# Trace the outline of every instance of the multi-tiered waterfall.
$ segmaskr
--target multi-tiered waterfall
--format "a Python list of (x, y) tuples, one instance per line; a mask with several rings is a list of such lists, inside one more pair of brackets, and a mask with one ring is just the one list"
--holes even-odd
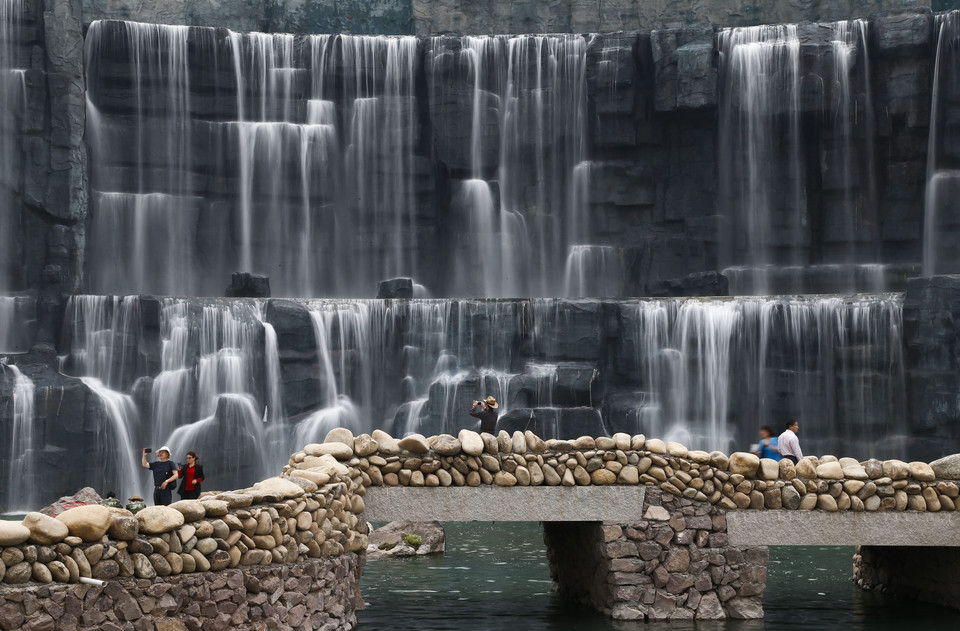
[[(562, 437), (623, 431), (678, 439), (695, 448), (737, 450), (753, 443), (759, 426), (800, 419), (805, 451), (869, 457), (930, 457), (944, 446), (951, 395), (948, 285), (902, 291), (923, 256), (930, 271), (951, 270), (950, 232), (954, 227), (956, 14), (909, 13), (907, 19), (709, 29), (696, 27), (597, 35), (450, 36), (295, 35), (115, 21), (93, 22), (85, 36), (85, 125), (90, 184), (80, 179), (86, 213), (68, 221), (43, 208), (22, 158), (35, 139), (18, 127), (34, 106), (17, 36), (32, 24), (12, 0), (1, 0), (0, 63), (4, 89), (0, 97), (0, 354), (5, 355), (0, 395), (0, 510), (27, 508), (86, 484), (127, 495), (148, 488), (139, 449), (169, 443), (177, 460), (190, 448), (200, 453), (211, 486), (236, 487), (269, 474), (292, 451), (336, 426), (434, 434), (476, 424), (466, 413), (471, 401), (491, 394), (501, 402), (500, 427)], [(219, 298), (232, 271), (266, 273), (278, 299)], [(372, 299), (379, 280), (412, 277), (417, 299)], [(727, 279), (733, 294), (788, 293), (782, 296), (725, 297)]]

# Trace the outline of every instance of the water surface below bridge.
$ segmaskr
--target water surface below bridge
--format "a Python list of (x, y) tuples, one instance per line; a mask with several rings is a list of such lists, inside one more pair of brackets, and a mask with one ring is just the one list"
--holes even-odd
[[(638, 628), (652, 630), (656, 627), (610, 621), (598, 613), (570, 604), (552, 593), (541, 527), (535, 523), (471, 523), (444, 523), (447, 536), (445, 556), (368, 561), (360, 586), (368, 608), (359, 613), (359, 631), (373, 631), (417, 628), (424, 631), (507, 630), (621, 631)], [(766, 615), (764, 621), (663, 623), (663, 628), (672, 631), (694, 629), (711, 631), (770, 630), (856, 630), (956, 629), (957, 613), (946, 609), (861, 590), (851, 582), (853, 547), (772, 547), (770, 553), (767, 589), (764, 601)]]

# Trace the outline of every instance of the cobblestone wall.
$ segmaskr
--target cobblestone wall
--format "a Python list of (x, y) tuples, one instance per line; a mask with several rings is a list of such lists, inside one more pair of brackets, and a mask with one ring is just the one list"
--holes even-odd
[(762, 598), (765, 586), (768, 551), (763, 547), (742, 548), (727, 546), (725, 509), (651, 490), (646, 494), (644, 520), (633, 524), (548, 522), (543, 525), (552, 577), (557, 590), (563, 595), (620, 620), (754, 619), (763, 617)]

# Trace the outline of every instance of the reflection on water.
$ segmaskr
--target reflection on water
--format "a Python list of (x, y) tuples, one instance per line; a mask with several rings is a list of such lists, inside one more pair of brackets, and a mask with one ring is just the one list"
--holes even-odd
[[(411, 629), (430, 631), (473, 629), (523, 631), (569, 630), (594, 631), (617, 631), (654, 628), (640, 624), (616, 622), (565, 601), (551, 593), (548, 569), (540, 525), (531, 523), (446, 523), (447, 551), (443, 556), (368, 561), (360, 587), (368, 607), (358, 615), (360, 631)], [(671, 631), (836, 630), (957, 629), (957, 612), (860, 590), (851, 582), (853, 547), (786, 547), (771, 549), (767, 590), (764, 601), (766, 617), (763, 621), (697, 622), (656, 623)]]

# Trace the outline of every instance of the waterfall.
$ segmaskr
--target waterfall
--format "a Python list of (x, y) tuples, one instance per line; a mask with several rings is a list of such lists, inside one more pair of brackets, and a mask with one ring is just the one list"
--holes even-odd
[(37, 422), (34, 415), (34, 382), (23, 374), (16, 365), (1, 363), (2, 372), (12, 374), (14, 382), (12, 423), (8, 455), (8, 476), (6, 508), (9, 513), (30, 510), (35, 507), (36, 492), (41, 486), (39, 479), (40, 452), (43, 447), (42, 439), (35, 426)]
[(927, 160), (923, 246), (923, 272), (927, 277), (938, 274), (957, 273), (960, 269), (960, 259), (954, 245), (958, 236), (956, 199), (960, 184), (960, 155), (951, 147), (949, 125), (946, 112), (957, 103), (956, 93), (960, 80), (960, 64), (956, 63), (958, 46), (958, 29), (960, 25), (960, 11), (935, 15), (936, 52), (932, 88)]
[(139, 322), (139, 302), (137, 296), (99, 296), (86, 295), (72, 297), (68, 302), (64, 327), (64, 334), (69, 348), (66, 356), (61, 357), (61, 370), (70, 376), (88, 377), (98, 380), (104, 387), (119, 390), (129, 387), (135, 377), (128, 369), (137, 366), (137, 341)]
[[(721, 30), (719, 35), (720, 69), (720, 147), (719, 170), (722, 208), (728, 214), (724, 241), (726, 264), (743, 263), (763, 269), (770, 266), (802, 263), (809, 230), (800, 149), (800, 46), (796, 25), (766, 25)], [(769, 293), (769, 283), (759, 274), (756, 293)]]
[(19, 38), (24, 10), (23, 0), (0, 0), (0, 292), (7, 292), (18, 288), (25, 280), (21, 278), (22, 218), (22, 167), (20, 159), (21, 141), (20, 134), (22, 117), (26, 109), (26, 89)]
[[(458, 120), (455, 112), (438, 111), (434, 116), (454, 118), (450, 123), (470, 130), (465, 178), (454, 185), (457, 192), (453, 204), (457, 217), (457, 272), (478, 264), (485, 266), (482, 274), (457, 275), (449, 281), (454, 295), (511, 296), (558, 294), (562, 288), (559, 272), (573, 235), (584, 237), (578, 228), (586, 211), (586, 177), (574, 177), (586, 158), (586, 89), (585, 74), (586, 42), (582, 36), (565, 35), (529, 36), (433, 37), (428, 61), (431, 101), (442, 109), (464, 89), (470, 90), (470, 120)], [(500, 277), (492, 281), (486, 273), (491, 264), (497, 266)]]
[(761, 425), (782, 426), (788, 418), (797, 418), (804, 429), (803, 443), (811, 453), (846, 453), (864, 456), (873, 453), (900, 454), (907, 431), (903, 415), (906, 411), (900, 299), (883, 295), (878, 298), (789, 298), (769, 300), (746, 298), (728, 301), (641, 301), (624, 303), (622, 308), (629, 335), (635, 342), (640, 406), (653, 424), (655, 434), (682, 438), (685, 443), (707, 449), (736, 450), (748, 443)]
[(620, 255), (618, 249), (610, 246), (572, 245), (567, 257), (564, 273), (564, 296), (571, 297), (605, 296), (614, 297), (620, 295), (621, 279)]

